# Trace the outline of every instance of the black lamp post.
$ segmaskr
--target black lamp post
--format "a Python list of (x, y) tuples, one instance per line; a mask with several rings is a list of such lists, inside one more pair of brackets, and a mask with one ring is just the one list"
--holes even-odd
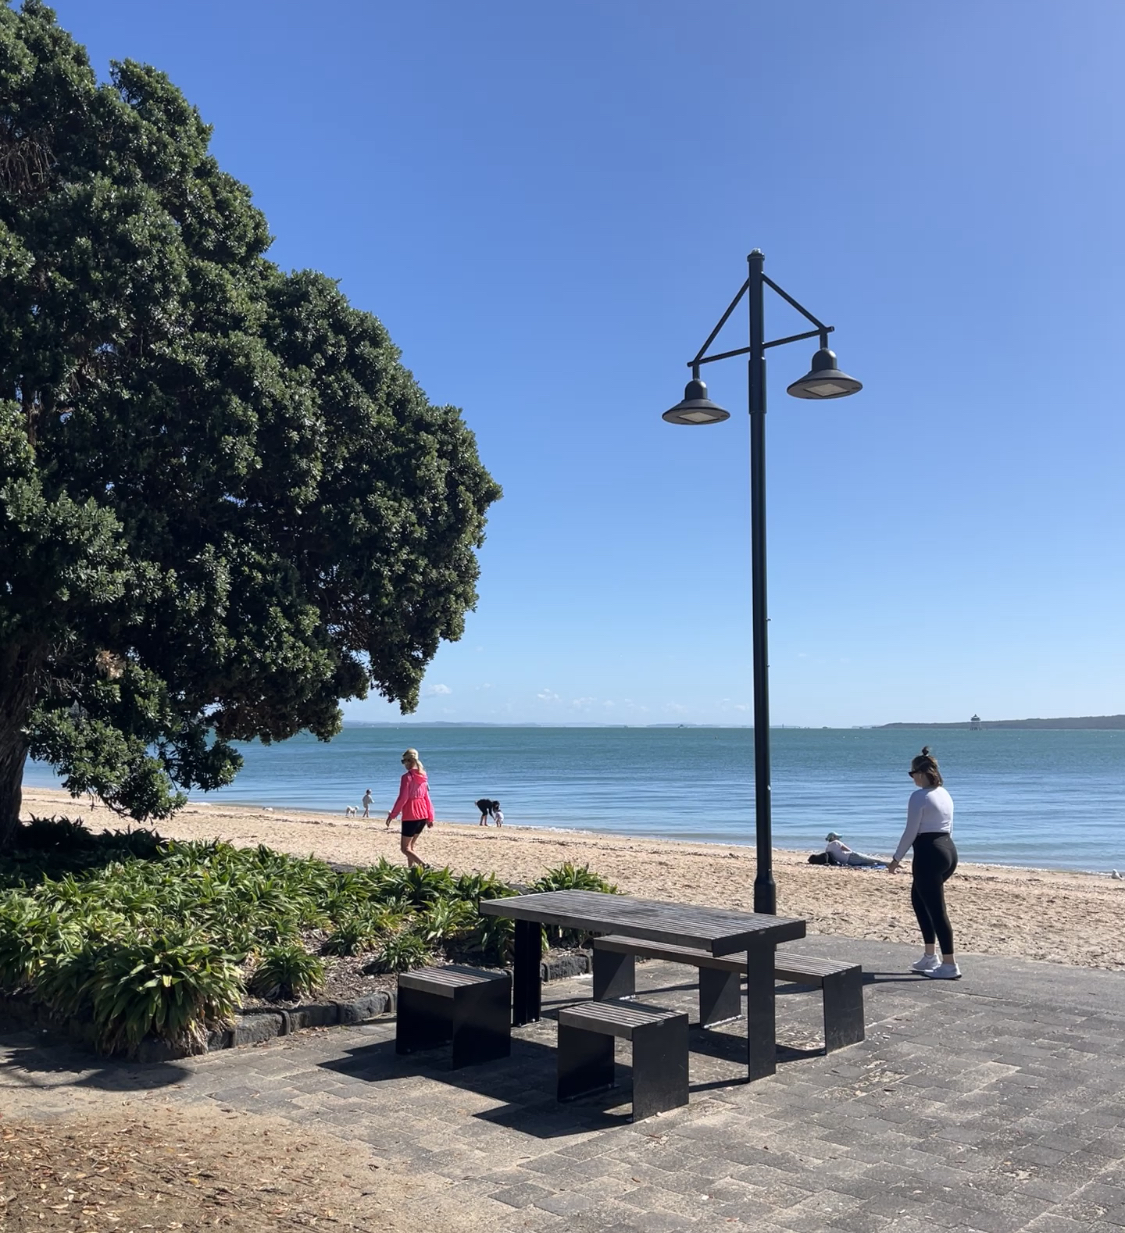
[[(828, 335), (835, 327), (824, 325), (763, 272), (764, 254), (756, 248), (748, 256), (749, 276), (689, 366), (693, 371), (682, 401), (662, 415), (670, 423), (696, 425), (719, 423), (729, 418), (729, 413), (708, 399), (706, 386), (699, 376), (701, 365), (743, 354), (749, 354), (749, 410), (751, 429), (751, 506), (754, 715), (757, 872), (754, 885), (754, 911), (776, 914), (776, 888), (772, 867), (772, 857), (765, 514), (765, 473), (766, 349), (818, 336), (821, 348), (815, 353), (809, 373), (788, 387), (790, 396), (809, 399), (833, 399), (857, 393), (862, 383), (838, 370), (834, 353), (828, 349)], [(766, 284), (817, 327), (804, 333), (764, 342), (764, 288)], [(749, 347), (712, 355), (706, 353), (744, 296), (749, 296)]]

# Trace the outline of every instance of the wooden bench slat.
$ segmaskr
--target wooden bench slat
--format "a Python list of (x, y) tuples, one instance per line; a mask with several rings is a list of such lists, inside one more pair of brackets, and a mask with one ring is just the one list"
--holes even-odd
[(507, 973), (477, 969), (456, 965), (413, 970), (399, 974), (398, 982), (400, 986), (443, 996), (452, 996), (456, 989), (507, 979)]
[(557, 1014), (560, 1025), (631, 1039), (634, 1029), (662, 1020), (687, 1018), (680, 1012), (639, 1004), (624, 1004), (610, 1001), (600, 1002), (584, 1002), (571, 1007), (561, 1008)]
[[(594, 939), (594, 948), (653, 959), (659, 959), (728, 971), (746, 972), (747, 959), (745, 954), (720, 957), (695, 949), (645, 941), (623, 936), (608, 935)], [(846, 962), (780, 952), (775, 957), (775, 979), (819, 983), (827, 976), (850, 970), (859, 965)]]

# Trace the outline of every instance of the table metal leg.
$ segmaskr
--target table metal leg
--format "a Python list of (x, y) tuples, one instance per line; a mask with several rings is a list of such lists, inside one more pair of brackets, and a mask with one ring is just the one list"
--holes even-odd
[(759, 945), (748, 949), (747, 958), (747, 1023), (748, 1077), (750, 1081), (776, 1073), (776, 1028), (774, 967), (776, 946), (770, 945)]
[(635, 977), (635, 955), (594, 949), (593, 953), (593, 997), (595, 1001), (634, 997), (636, 992)]
[(519, 1026), (539, 1019), (541, 1004), (541, 927), (539, 922), (516, 920), (514, 934), (513, 995), (512, 1025)]

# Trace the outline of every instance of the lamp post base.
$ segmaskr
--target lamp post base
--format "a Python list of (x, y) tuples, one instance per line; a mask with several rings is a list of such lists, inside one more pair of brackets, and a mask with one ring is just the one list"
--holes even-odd
[(776, 915), (777, 898), (776, 893), (776, 884), (771, 872), (756, 877), (754, 884), (754, 913)]

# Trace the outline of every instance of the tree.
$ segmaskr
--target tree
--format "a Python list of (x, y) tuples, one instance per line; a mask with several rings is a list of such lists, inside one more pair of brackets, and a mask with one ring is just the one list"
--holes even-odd
[(113, 65), (111, 82), (99, 84), (85, 54), (39, 0), (0, 0), (0, 848), (10, 841), (17, 822), (26, 753), (51, 761), (73, 793), (90, 792), (137, 820), (166, 817), (184, 801), (181, 788), (212, 788), (231, 781), (241, 762), (231, 740), (282, 740), (306, 728), (326, 741), (340, 729), (339, 700), (376, 691), (412, 711), (425, 669), (442, 639), (456, 640), (473, 604), (486, 509), (500, 496), (456, 407), (430, 405), (377, 319), (350, 307), (333, 281), (315, 272), (283, 273), (264, 256), (271, 238), (247, 188), (222, 171), (208, 151), (210, 130), (162, 72), (128, 61)]

